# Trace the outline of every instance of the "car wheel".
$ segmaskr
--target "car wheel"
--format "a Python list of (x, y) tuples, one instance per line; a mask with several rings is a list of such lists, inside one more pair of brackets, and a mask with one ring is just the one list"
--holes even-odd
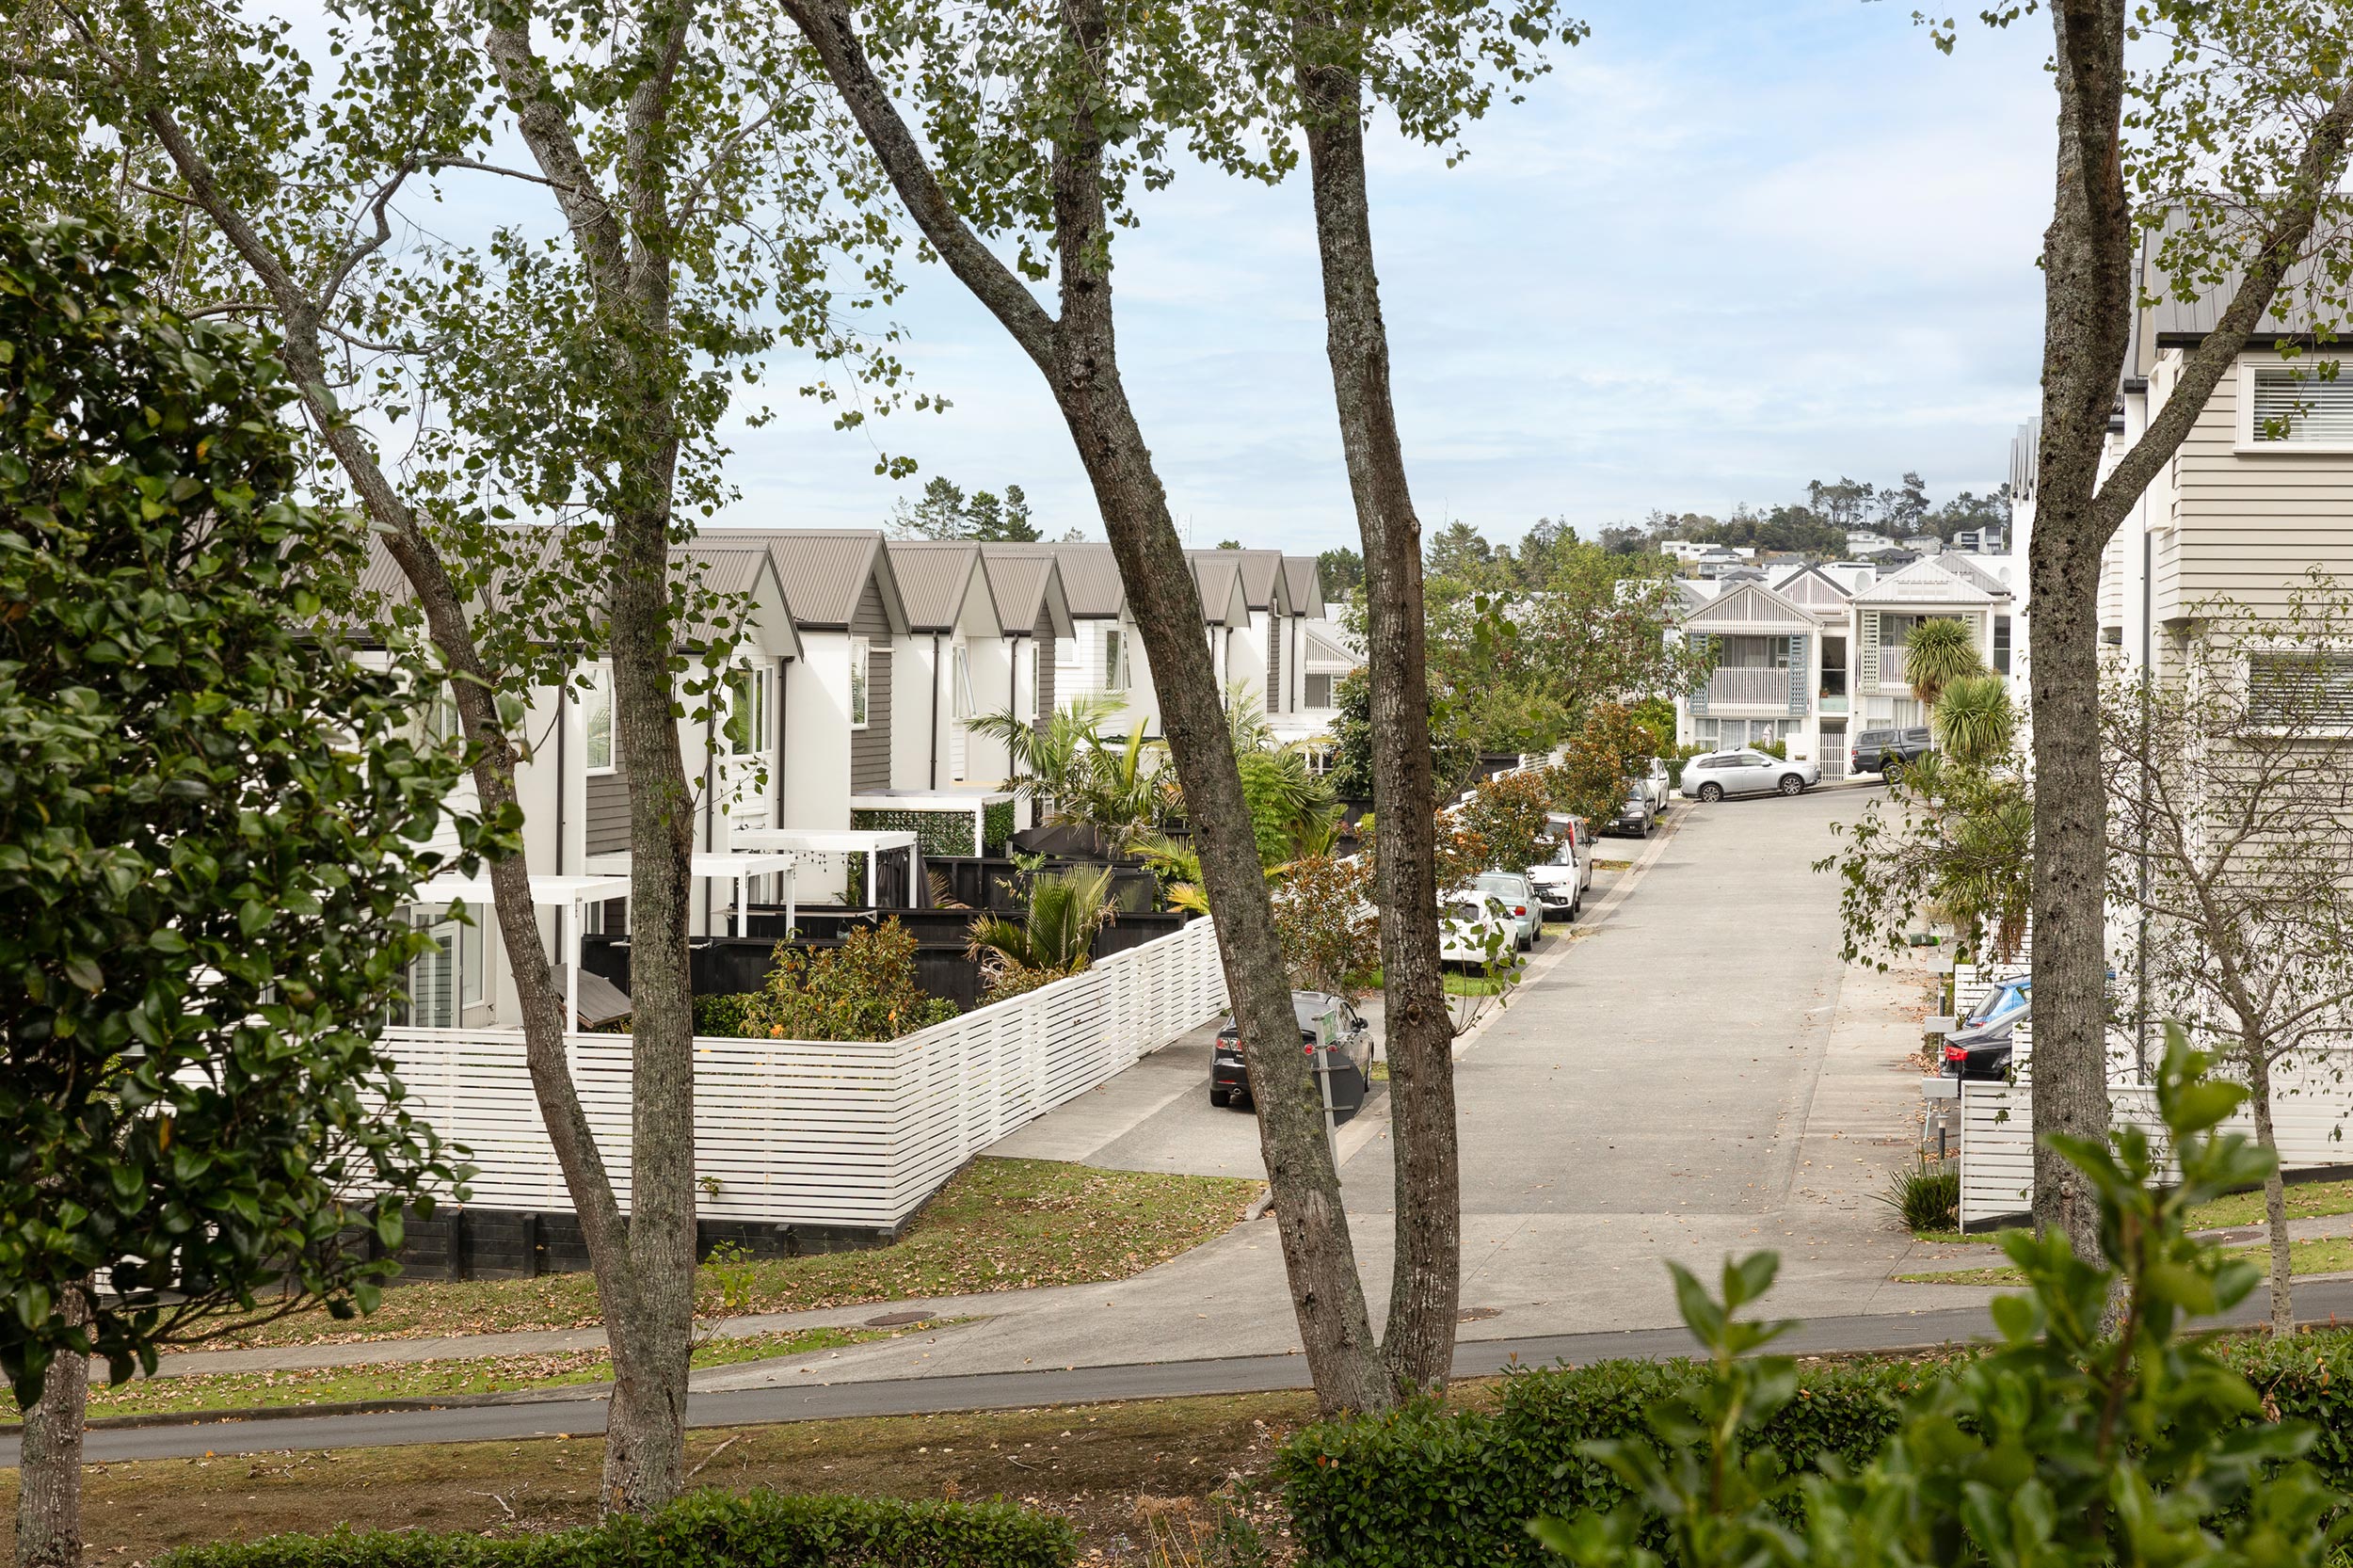
[(1703, 802), (1712, 804), (1721, 802), (1724, 794), (1722, 787), (1713, 781), (1701, 784), (1697, 797)]
[(1801, 776), (1792, 774), (1784, 776), (1780, 781), (1779, 788), (1780, 792), (1786, 796), (1794, 796), (1801, 793), (1804, 788), (1804, 782)]
[(1890, 759), (1883, 763), (1881, 771), (1883, 781), (1890, 784), (1900, 782), (1905, 773), (1904, 763), (1900, 760)]
[(1216, 1108), (1225, 1108), (1230, 1105), (1232, 1098), (1230, 1091), (1212, 1088), (1209, 1093), (1209, 1103)]

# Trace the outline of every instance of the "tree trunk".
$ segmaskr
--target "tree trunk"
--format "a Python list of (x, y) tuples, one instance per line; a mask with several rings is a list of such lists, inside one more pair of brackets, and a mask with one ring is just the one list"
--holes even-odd
[[(15, 1559), (18, 1568), (79, 1568), (83, 1556), (81, 1498), (84, 1435), (89, 1361), (87, 1356), (62, 1351), (51, 1361), (40, 1400), (24, 1416), (21, 1444)], [(68, 1289), (60, 1298), (57, 1310), (69, 1326), (86, 1326), (91, 1320), (88, 1302), (79, 1289)]]
[(2278, 1148), (2271, 1099), (2271, 1065), (2267, 1052), (2259, 1048), (2249, 1052), (2250, 1105), (2257, 1144), (2273, 1155), (2272, 1168), (2265, 1182), (2265, 1218), (2270, 1256), (2269, 1275), (2270, 1328), (2275, 1337), (2290, 1337), (2295, 1331), (2290, 1247), (2284, 1194), (2284, 1178), (2278, 1162)]
[(1376, 869), (1395, 1159), (1396, 1250), (1383, 1356), (1401, 1391), (1441, 1388), (1450, 1372), (1460, 1302), (1460, 1171), (1450, 1018), (1439, 966), (1433, 769), (1430, 741), (1421, 528), (1410, 495), (1393, 403), (1388, 351), (1369, 223), (1360, 82), (1353, 72), (1317, 61), (1315, 32), (1332, 25), (1327, 12), (1294, 22), (1327, 317), (1327, 345), (1346, 461), (1364, 552), (1370, 688), (1371, 772), (1376, 807)]
[(2028, 560), (2034, 788), (2033, 966), (2036, 996), (2033, 1114), (2036, 1138), (2034, 1207), (2038, 1228), (2062, 1228), (2080, 1256), (2098, 1256), (2098, 1208), (2087, 1182), (2047, 1145), (2051, 1133), (2097, 1138), (2107, 1128), (2105, 955), (2105, 806), (2099, 747), (2096, 595), (2100, 557), (2112, 528), (2094, 513), (2099, 465), (2127, 344), (2133, 305), (2131, 218), (2117, 142), (2123, 80), (2123, 17), (2119, 0), (2061, 0), (2053, 7), (2060, 112), (2056, 212), (2045, 239), (2046, 318), (2037, 494)]

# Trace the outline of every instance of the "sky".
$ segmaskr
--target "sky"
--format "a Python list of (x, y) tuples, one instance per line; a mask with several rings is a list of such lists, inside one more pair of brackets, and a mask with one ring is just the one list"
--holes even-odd
[[(1809, 479), (1925, 477), (1934, 500), (2002, 482), (2011, 432), (2035, 410), (2041, 301), (2035, 259), (2050, 209), (2055, 107), (2042, 27), (1965, 31), (1954, 56), (1938, 54), (1901, 0), (1662, 0), (1590, 10), (1592, 35), (1528, 95), (1473, 128), (1463, 165), (1377, 134), (1370, 196), (1404, 447), (1425, 529), (1461, 519), (1503, 541), (1547, 516), (1593, 531), (1658, 509), (1712, 513), (1801, 498)], [(1183, 531), (1201, 547), (1227, 538), (1300, 552), (1356, 542), (1323, 351), (1319, 280), (1305, 173), (1273, 190), (1191, 169), (1115, 241), (1121, 370)], [(927, 267), (894, 309), (917, 386), (951, 400), (945, 415), (895, 413), (867, 433), (837, 433), (815, 408), (786, 406), (765, 428), (734, 432), (735, 520), (776, 526), (876, 526), (935, 474), (975, 489), (1021, 485), (1047, 534), (1103, 532), (1068, 438), (1035, 371), (945, 269)], [(877, 447), (914, 457), (921, 472), (901, 484), (872, 473)]]

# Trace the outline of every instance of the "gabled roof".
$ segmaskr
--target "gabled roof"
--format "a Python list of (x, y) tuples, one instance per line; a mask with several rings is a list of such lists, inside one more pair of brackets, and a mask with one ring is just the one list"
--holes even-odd
[(1997, 596), (1941, 564), (1943, 557), (1923, 557), (1879, 580), (1871, 587), (1857, 595), (1852, 602), (1863, 608), (1903, 608), (1917, 605), (1942, 605), (1971, 607), (1991, 605)]
[(1070, 637), (1074, 631), (1072, 616), (1059, 566), (1051, 551), (1032, 546), (985, 544), (981, 547), (983, 568), (1002, 629), (1015, 634), (1033, 631), (1042, 613), (1048, 616), (1055, 637)]
[(1294, 614), (1321, 617), (1327, 614), (1327, 605), (1321, 583), (1320, 563), (1316, 557), (1284, 556), (1283, 569)]
[(1961, 554), (1945, 552), (1929, 558), (1946, 570), (1952, 572), (1984, 591), (1996, 597), (2009, 597), (2008, 585), (1984, 567)]
[[(683, 545), (674, 545), (669, 552), (674, 573), (689, 563), (699, 568), (699, 584), (708, 591), (748, 598), (758, 606), (765, 587), (783, 613), (783, 625), (775, 640), (790, 658), (803, 658), (804, 650), (791, 606), (772, 554), (762, 548), (738, 548), (699, 538)], [(713, 629), (707, 617), (697, 616), (688, 629), (689, 640), (706, 640)]]
[(1239, 552), (1225, 552), (1222, 553), (1239, 556), (1242, 586), (1248, 610), (1290, 614), (1289, 585), (1284, 569), (1284, 559), (1279, 550), (1245, 550)]
[(1812, 631), (1817, 622), (1805, 607), (1775, 592), (1761, 582), (1747, 582), (1727, 588), (1714, 600), (1685, 616), (1684, 625), (1688, 630), (1710, 632), (1760, 633)]
[(1353, 668), (1366, 663), (1366, 655), (1351, 635), (1337, 623), (1327, 620), (1309, 621), (1306, 627), (1305, 661), (1309, 664), (1323, 664)]
[(1111, 546), (1106, 543), (1058, 543), (1049, 547), (1059, 568), (1071, 615), (1080, 618), (1108, 618), (1119, 616), (1126, 605), (1126, 592)]
[(765, 545), (774, 557), (798, 625), (811, 630), (847, 630), (871, 580), (879, 589), (887, 620), (893, 633), (907, 631), (907, 614), (883, 535), (879, 530), (792, 530), (714, 526), (698, 536), (706, 543), (757, 540)]
[(1241, 582), (1241, 552), (1228, 551), (1192, 552), (1192, 560), (1206, 625), (1229, 627), (1248, 624), (1249, 602)]
[(1781, 597), (1810, 611), (1818, 617), (1845, 616), (1852, 597), (1846, 586), (1816, 566), (1807, 565), (1790, 573), (1771, 585)]
[(887, 548), (902, 594), (910, 631), (922, 632), (952, 631), (961, 619), (974, 574), (982, 568), (980, 545), (970, 541), (891, 541)]

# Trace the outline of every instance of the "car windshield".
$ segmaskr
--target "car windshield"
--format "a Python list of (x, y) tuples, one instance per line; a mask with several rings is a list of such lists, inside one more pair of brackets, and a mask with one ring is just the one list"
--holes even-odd
[(1327, 1013), (1335, 1011), (1337, 1004), (1326, 997), (1319, 995), (1309, 996), (1295, 995), (1292, 999), (1295, 1017), (1303, 1030), (1313, 1030), (1316, 1020)]
[(1481, 890), (1515, 895), (1524, 889), (1525, 879), (1517, 873), (1490, 872), (1481, 873), (1475, 880), (1475, 886)]
[(1562, 867), (1575, 865), (1576, 859), (1573, 845), (1564, 842), (1556, 846), (1544, 864)]

